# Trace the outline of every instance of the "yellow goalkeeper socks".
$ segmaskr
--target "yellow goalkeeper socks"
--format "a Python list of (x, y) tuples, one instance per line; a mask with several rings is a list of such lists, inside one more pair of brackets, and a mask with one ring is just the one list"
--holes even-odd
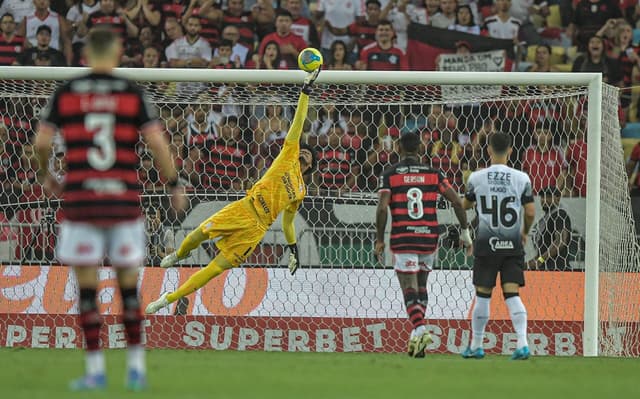
[(207, 266), (191, 276), (190, 278), (175, 291), (167, 295), (168, 302), (171, 303), (194, 292), (203, 286), (212, 279), (222, 273), (225, 269), (216, 263), (216, 259), (213, 259)]

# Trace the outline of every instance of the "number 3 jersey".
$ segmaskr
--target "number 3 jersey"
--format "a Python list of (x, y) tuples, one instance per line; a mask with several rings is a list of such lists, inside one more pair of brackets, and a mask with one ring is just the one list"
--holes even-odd
[(441, 172), (421, 163), (417, 158), (407, 157), (385, 171), (379, 181), (379, 193), (390, 192), (391, 196), (389, 205), (392, 217), (390, 243), (391, 250), (396, 253), (406, 253), (429, 254), (434, 252), (437, 248), (439, 232), (436, 210), (437, 196), (452, 186)]
[(63, 210), (65, 219), (107, 226), (118, 222), (140, 218), (140, 184), (138, 176), (139, 157), (136, 151), (140, 133), (158, 123), (155, 110), (144, 99), (141, 90), (133, 83), (110, 75), (93, 73), (82, 77), (71, 80), (59, 88), (41, 113), (41, 131), (53, 134), (58, 128), (66, 146), (66, 168)]
[(502, 255), (524, 255), (524, 250), (521, 243), (521, 236), (523, 216), (523, 205), (533, 202), (532, 186), (529, 176), (525, 173), (505, 165), (499, 164), (474, 172), (470, 176), (466, 185), (467, 190), (465, 196), (467, 200), (474, 202), (478, 220), (478, 224), (474, 248), (474, 255), (479, 256)]

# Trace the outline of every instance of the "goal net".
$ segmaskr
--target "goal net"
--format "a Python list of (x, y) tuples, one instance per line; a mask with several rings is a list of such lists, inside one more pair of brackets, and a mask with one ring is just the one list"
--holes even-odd
[[(533, 355), (594, 355), (583, 349), (584, 340), (597, 339), (599, 355), (640, 356), (640, 277), (637, 237), (628, 194), (618, 119), (618, 90), (608, 86), (602, 87), (602, 119), (590, 127), (601, 157), (587, 161), (588, 104), (600, 95), (574, 74), (487, 74), (487, 81), (474, 74), (352, 74), (323, 72), (312, 97), (303, 140), (318, 148), (318, 167), (295, 222), (302, 269), (290, 277), (285, 262), (288, 254), (279, 219), (244, 266), (221, 275), (197, 292), (145, 320), (145, 337), (148, 347), (284, 351), (405, 352), (410, 327), (389, 252), (381, 265), (373, 255), (377, 178), (384, 169), (399, 159), (394, 143), (405, 132), (417, 132), (423, 139), (422, 160), (442, 170), (461, 195), (470, 172), (488, 165), (487, 138), (497, 129), (513, 136), (512, 166), (529, 171), (536, 195), (536, 221), (526, 252), (526, 286), (521, 293), (529, 315), (529, 342)], [(178, 246), (183, 237), (204, 219), (239, 197), (263, 174), (278, 153), (292, 117), (303, 75), (289, 72), (195, 71), (187, 76), (179, 71), (135, 70), (135, 77), (157, 107), (171, 139), (171, 150), (188, 193), (189, 207), (183, 215), (169, 213), (166, 189), (142, 141), (137, 147), (142, 160), (138, 172), (145, 189), (141, 204), (147, 221), (148, 255), (139, 281), (143, 305), (179, 285), (217, 254), (215, 244), (205, 243), (175, 269), (159, 269), (159, 260)], [(73, 348), (82, 346), (81, 330), (77, 324), (76, 281), (68, 268), (56, 262), (54, 250), (60, 217), (59, 200), (46, 198), (35, 181), (36, 164), (31, 145), (38, 114), (57, 85), (79, 71), (58, 72), (59, 76), (39, 69), (3, 69), (0, 93), (2, 183), (0, 224), (0, 340), (4, 346)], [(440, 244), (428, 285), (427, 327), (434, 339), (428, 351), (458, 354), (469, 342), (474, 292), (471, 279), (472, 261), (459, 246), (457, 221), (447, 202), (439, 201), (437, 214), (440, 225)], [(121, 304), (113, 272), (107, 263), (100, 275), (99, 304), (104, 317), (103, 346), (111, 348), (125, 346), (123, 327), (118, 320)], [(489, 353), (508, 354), (515, 348), (515, 335), (499, 289), (495, 291), (484, 347)], [(56, 141), (49, 169), (55, 175), (64, 176), (64, 142)], [(601, 176), (595, 181), (597, 196), (587, 198), (587, 169)], [(600, 206), (598, 231), (586, 226), (590, 208)], [(597, 321), (589, 331), (589, 314)], [(598, 270), (591, 281), (589, 270)]]

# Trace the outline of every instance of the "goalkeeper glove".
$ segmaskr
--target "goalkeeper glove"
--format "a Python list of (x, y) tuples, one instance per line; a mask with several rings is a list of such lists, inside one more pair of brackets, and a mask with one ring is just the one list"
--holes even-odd
[(321, 68), (320, 66), (319, 68), (318, 68), (312, 72), (308, 73), (306, 78), (304, 79), (304, 83), (301, 90), (304, 94), (309, 95), (311, 94), (311, 89), (320, 72)]
[(289, 245), (290, 252), (288, 265), (291, 275), (294, 275), (296, 271), (300, 264), (298, 251), (297, 244), (294, 243)]
[(464, 228), (466, 229), (461, 229), (460, 238), (465, 248), (469, 248), (472, 244), (472, 240), (470, 234), (469, 228)]

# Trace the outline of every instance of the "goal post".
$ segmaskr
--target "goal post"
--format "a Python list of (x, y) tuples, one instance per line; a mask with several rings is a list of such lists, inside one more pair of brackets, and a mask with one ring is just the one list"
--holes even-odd
[[(616, 281), (626, 278), (627, 271), (637, 272), (637, 265), (613, 264), (626, 256), (627, 262), (637, 262), (639, 250), (634, 236), (623, 238), (628, 242), (627, 255), (613, 252), (623, 250), (610, 238), (603, 245), (601, 227), (615, 228), (611, 223), (625, 223), (626, 231), (635, 234), (628, 193), (617, 188), (616, 197), (606, 196), (607, 203), (601, 203), (603, 190), (615, 190), (614, 184), (624, 180), (624, 170), (617, 117), (617, 89), (603, 84), (601, 75), (596, 73), (444, 72), (323, 71), (317, 81), (318, 93), (329, 87), (334, 96), (318, 98), (315, 94), (311, 99), (311, 107), (320, 107), (338, 101), (342, 104), (356, 104), (368, 112), (381, 112), (377, 107), (386, 106), (386, 112), (405, 113), (394, 108), (433, 104), (458, 107), (488, 104), (494, 119), (499, 119), (503, 126), (510, 126), (509, 116), (499, 104), (505, 102), (515, 109), (520, 102), (570, 99), (573, 108), (587, 104), (586, 120), (587, 142), (586, 199), (584, 203), (584, 265), (581, 351), (584, 356), (611, 355), (639, 356), (640, 349), (626, 341), (638, 335), (638, 318), (628, 317), (637, 307), (625, 302), (625, 309), (607, 310), (612, 306), (601, 301), (621, 301), (625, 293), (614, 293)], [(302, 71), (171, 69), (118, 69), (117, 74), (139, 82), (150, 90), (150, 98), (169, 114), (175, 109), (199, 102), (222, 105), (255, 104), (266, 107), (274, 93), (279, 94), (284, 104), (290, 104), (306, 74)], [(87, 72), (86, 68), (24, 67), (0, 67), (0, 93), (4, 98), (32, 96), (41, 102), (50, 95), (56, 84)], [(191, 82), (208, 85), (269, 86), (264, 92), (238, 93), (235, 99), (203, 99), (196, 95), (171, 98), (171, 94), (156, 93), (154, 84)], [(309, 230), (298, 231), (299, 235), (314, 234), (318, 242), (302, 250), (311, 264), (324, 264), (320, 258), (329, 250), (323, 247), (323, 238), (334, 244), (339, 234), (367, 237), (368, 231), (360, 232), (357, 219), (348, 228), (324, 226), (323, 216), (316, 222), (305, 223)], [(312, 194), (310, 199), (316, 207), (327, 202), (345, 203), (343, 218), (356, 217), (349, 214), (350, 206), (375, 204), (375, 192), (369, 188), (350, 195)], [(320, 267), (328, 285), (333, 280), (321, 269), (362, 268), (362, 255), (349, 264)], [(259, 261), (256, 266), (276, 267), (282, 262), (276, 256), (275, 260)], [(458, 95), (448, 98), (442, 90), (446, 87), (459, 87)], [(343, 313), (353, 318), (353, 312), (341, 309), (336, 314), (318, 315), (330, 318)], [(472, 294), (465, 290), (457, 300), (471, 302)], [(183, 222), (183, 227), (198, 222), (194, 213)], [(446, 281), (435, 280), (439, 291), (446, 293)], [(617, 326), (616, 339), (607, 334), (610, 326)], [(579, 124), (580, 115), (572, 117), (568, 124)], [(404, 332), (393, 331), (392, 337), (404, 336)], [(11, 228), (19, 227), (19, 222), (6, 224)], [(457, 120), (462, 121), (466, 115), (456, 114)], [(540, 319), (541, 326), (553, 321)], [(295, 289), (295, 285), (286, 286), (283, 282), (282, 288)], [(312, 280), (314, 275), (312, 271), (305, 275)], [(14, 206), (29, 206), (17, 201)], [(294, 297), (305, 300), (300, 294), (294, 293)], [(616, 150), (621, 154), (616, 158), (612, 155)], [(606, 287), (599, 285), (606, 278)], [(50, 83), (46, 85), (37, 84), (43, 81)], [(236, 198), (230, 194), (226, 200)], [(4, 265), (12, 263), (2, 259)], [(390, 288), (394, 284), (386, 281)], [(303, 303), (299, 308), (307, 309)]]

